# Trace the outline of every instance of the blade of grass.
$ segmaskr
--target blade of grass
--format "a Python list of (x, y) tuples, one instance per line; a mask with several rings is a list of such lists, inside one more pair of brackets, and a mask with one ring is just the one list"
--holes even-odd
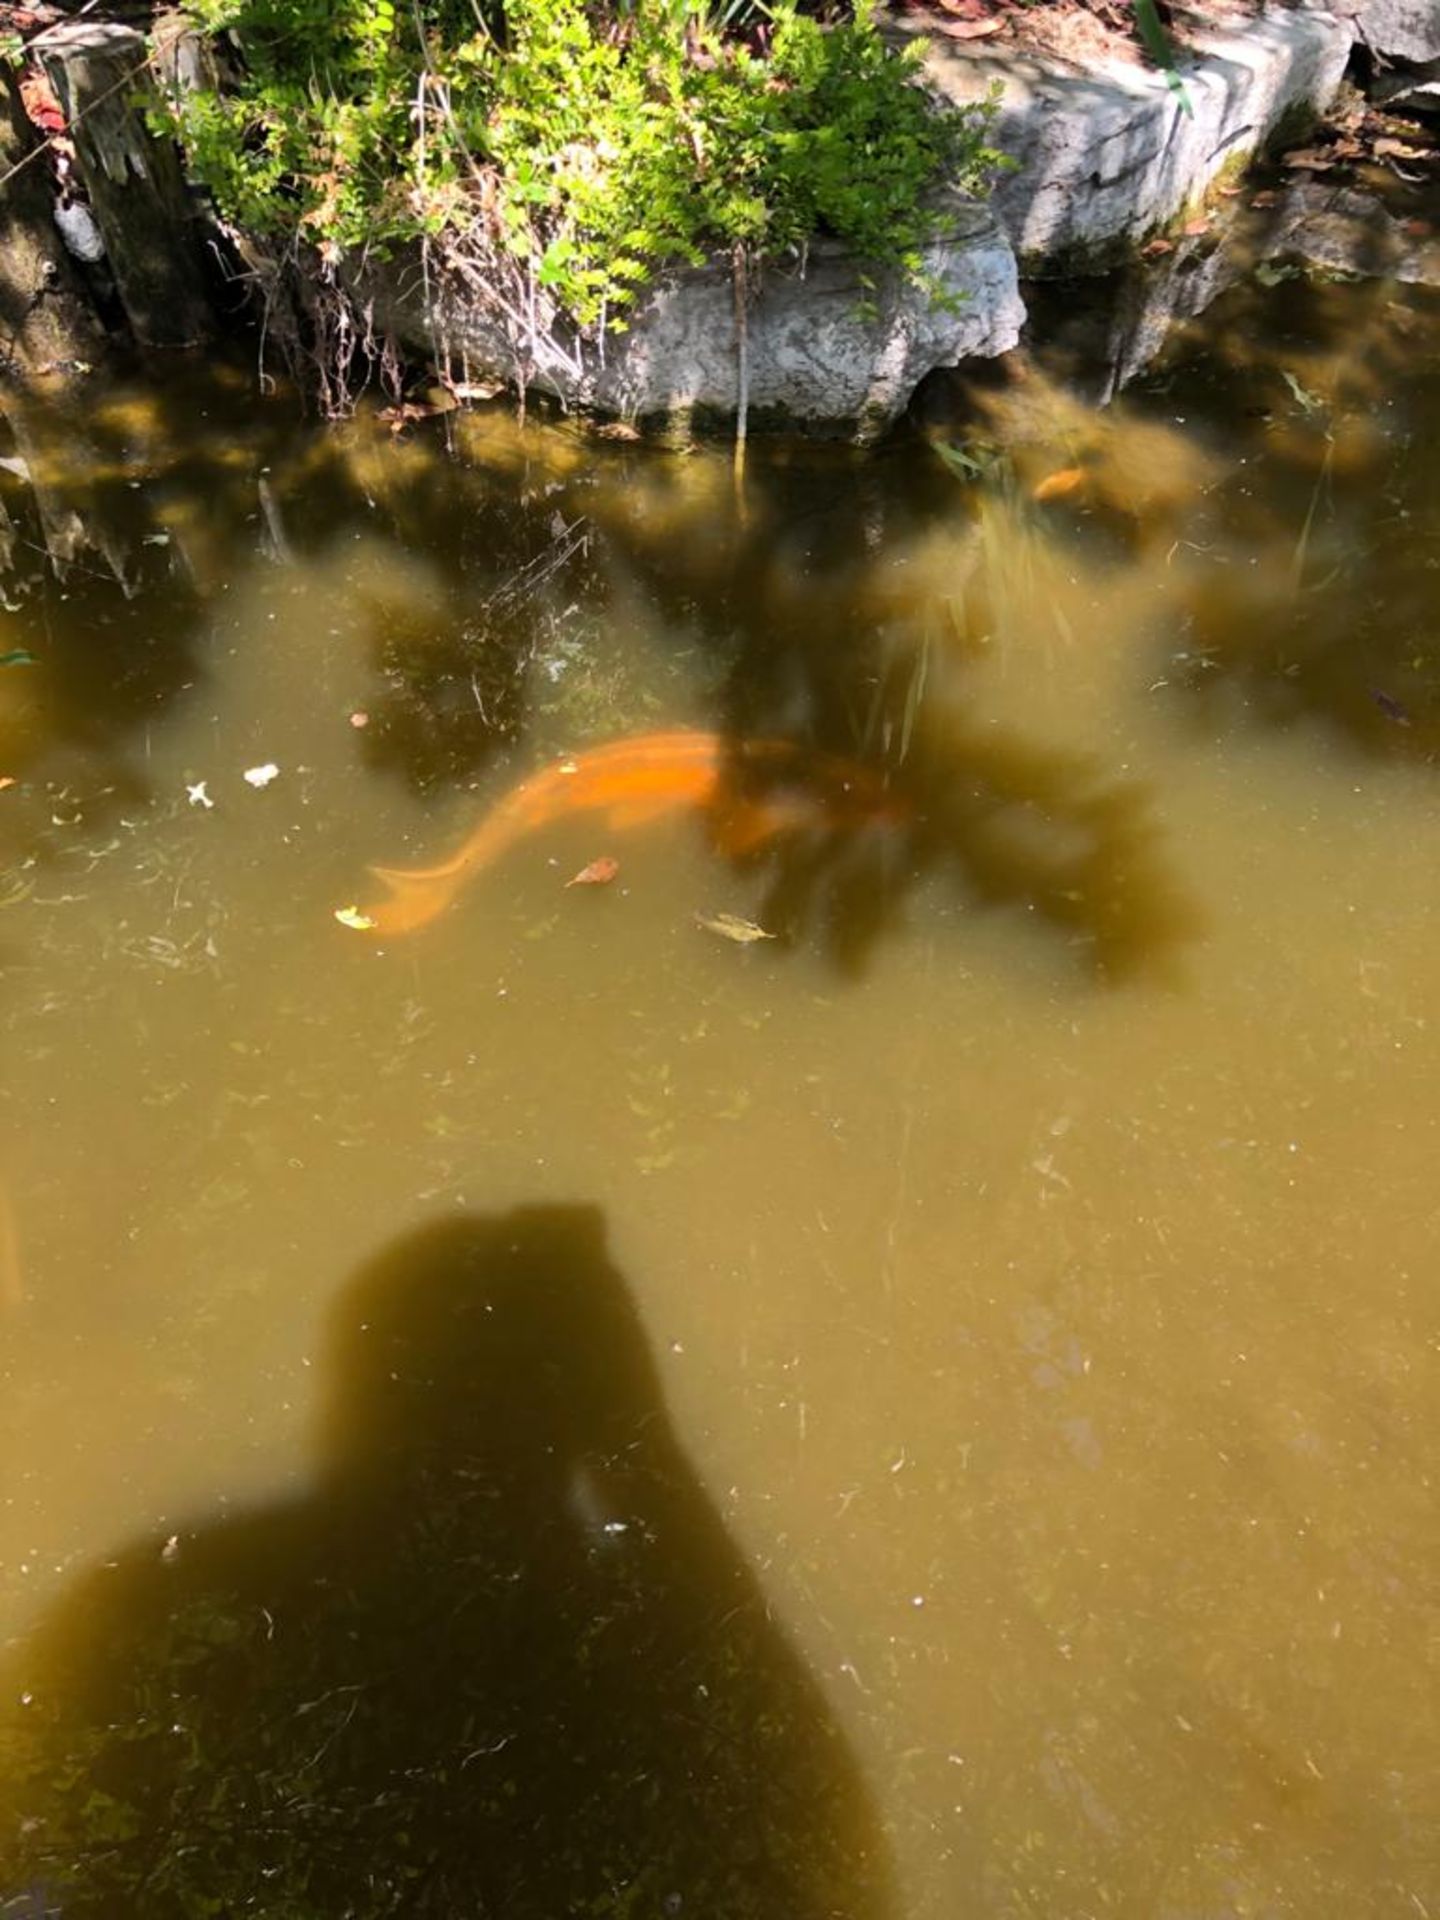
[(1167, 84), (1175, 94), (1184, 113), (1193, 119), (1194, 111), (1187, 89), (1177, 70), (1174, 46), (1160, 18), (1155, 0), (1134, 0), (1134, 9), (1138, 30), (1146, 52), (1164, 74)]

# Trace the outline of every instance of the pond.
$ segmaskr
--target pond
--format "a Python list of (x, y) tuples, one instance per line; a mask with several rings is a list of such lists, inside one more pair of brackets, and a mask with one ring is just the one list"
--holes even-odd
[[(1298, 282), (1237, 290), (1123, 403), (1089, 413), (1040, 374), (939, 389), (881, 453), (755, 446), (740, 485), (724, 452), (661, 453), (494, 411), (320, 428), (224, 366), (94, 398), (84, 418), (36, 429), (51, 494), (121, 531), (68, 575), (41, 579), (20, 482), (3, 477), (15, 544), (0, 642), (0, 1381), (0, 1913), (831, 1916), (1440, 1915), (1435, 1236), (1440, 1054), (1440, 301), (1414, 290)], [(446, 868), (409, 922), (372, 871)]]

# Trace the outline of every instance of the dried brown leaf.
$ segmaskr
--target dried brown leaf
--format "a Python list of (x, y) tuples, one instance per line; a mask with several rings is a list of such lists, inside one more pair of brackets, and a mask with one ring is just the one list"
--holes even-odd
[(566, 888), (577, 886), (598, 886), (612, 883), (619, 871), (619, 862), (611, 856), (601, 856), (588, 864), (565, 883)]
[(1432, 157), (1432, 150), (1415, 141), (1386, 135), (1375, 138), (1372, 149), (1377, 158), (1396, 158), (1416, 160)]
[(990, 36), (1003, 31), (1005, 23), (998, 19), (976, 20), (935, 19), (927, 24), (927, 29), (951, 38), (969, 40)]
[(450, 384), (448, 390), (457, 401), (485, 401), (495, 397), (503, 391), (503, 381), (461, 381)]

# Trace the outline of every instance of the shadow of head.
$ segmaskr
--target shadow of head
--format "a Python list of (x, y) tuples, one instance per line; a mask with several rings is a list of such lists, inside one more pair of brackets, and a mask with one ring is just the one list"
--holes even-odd
[[(330, 1389), (321, 1420), (322, 1471), (330, 1485), (355, 1487), (370, 1499), (427, 1474), (437, 1463), (483, 1470), (495, 1487), (527, 1486), (538, 1495), (563, 1498), (567, 1479), (593, 1458), (627, 1450), (664, 1415), (659, 1381), (629, 1290), (608, 1260), (602, 1215), (587, 1207), (534, 1207), (491, 1219), (463, 1217), (427, 1225), (400, 1241), (362, 1272), (333, 1311), (330, 1333)], [(516, 1519), (538, 1524), (542, 1515), (530, 1512)]]
[(845, 1740), (677, 1442), (634, 1302), (607, 1254), (601, 1216), (590, 1208), (539, 1207), (430, 1225), (395, 1242), (344, 1291), (333, 1314), (319, 1475), (302, 1499), (134, 1549), (83, 1585), (20, 1653), (4, 1697), (32, 1701), (21, 1724), (0, 1728), (23, 1792), (0, 1832), (0, 1892), (56, 1887), (66, 1916), (244, 1911), (277, 1916), (646, 1914), (722, 1913), (737, 1920), (877, 1919), (888, 1911), (884, 1842)]

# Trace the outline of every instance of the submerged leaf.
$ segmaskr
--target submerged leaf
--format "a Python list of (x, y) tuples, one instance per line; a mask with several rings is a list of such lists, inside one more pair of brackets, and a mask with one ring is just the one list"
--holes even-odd
[(698, 927), (738, 944), (747, 944), (758, 941), (772, 939), (777, 937), (752, 921), (724, 912), (709, 916), (698, 914), (694, 918)]
[(1289, 369), (1280, 368), (1281, 376), (1299, 405), (1308, 413), (1317, 412), (1322, 408), (1323, 403), (1320, 397), (1306, 389)]
[(1294, 150), (1281, 156), (1281, 164), (1288, 168), (1303, 168), (1317, 171), (1328, 170), (1335, 164), (1332, 156), (1323, 150), (1311, 147)]
[(985, 453), (977, 454), (963, 446), (937, 440), (930, 442), (934, 452), (952, 472), (965, 479), (973, 479), (983, 476), (994, 457)]
[(619, 862), (611, 856), (601, 856), (584, 867), (565, 883), (566, 888), (577, 886), (597, 886), (610, 884), (619, 872)]
[(9, 666), (25, 666), (37, 664), (35, 655), (24, 649), (13, 649), (0, 655), (0, 667)]
[(354, 904), (334, 910), (334, 918), (341, 924), (349, 928), (363, 931), (372, 930), (377, 924), (371, 917), (365, 914)]
[(1372, 687), (1368, 690), (1371, 699), (1387, 719), (1402, 727), (1409, 728), (1412, 724), (1410, 715), (1404, 704), (1380, 688)]
[(446, 390), (456, 401), (484, 401), (495, 397), (504, 390), (502, 381), (475, 381), (456, 381), (449, 384)]

